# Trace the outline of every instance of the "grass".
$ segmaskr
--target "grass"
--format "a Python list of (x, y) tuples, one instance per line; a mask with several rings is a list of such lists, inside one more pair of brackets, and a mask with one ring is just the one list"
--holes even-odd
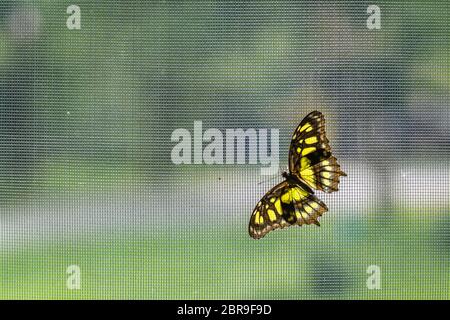
[[(329, 217), (320, 227), (289, 228), (280, 232), (274, 232), (262, 240), (253, 242), (239, 224), (197, 226), (193, 228), (147, 229), (114, 231), (106, 230), (98, 234), (80, 234), (72, 237), (50, 238), (46, 241), (30, 244), (13, 251), (1, 253), (1, 267), (0, 298), (49, 299), (114, 299), (118, 298), (165, 299), (400, 299), (450, 299), (450, 250), (445, 244), (450, 228), (450, 216), (444, 214), (439, 223), (445, 227), (439, 232), (435, 232), (436, 221), (430, 218), (425, 219), (419, 215), (410, 214), (407, 219), (396, 219), (383, 226), (378, 221), (362, 217)], [(66, 286), (66, 268), (74, 263), (81, 268), (81, 290), (68, 290)], [(374, 264), (381, 268), (381, 290), (367, 290), (367, 267)]]

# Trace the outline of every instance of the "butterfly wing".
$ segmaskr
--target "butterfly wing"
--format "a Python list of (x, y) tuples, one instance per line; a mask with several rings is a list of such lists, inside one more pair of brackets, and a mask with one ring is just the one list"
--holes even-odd
[(338, 190), (340, 176), (346, 176), (346, 174), (341, 170), (336, 158), (332, 155), (330, 146), (325, 131), (325, 120), (323, 114), (317, 111), (313, 111), (304, 118), (294, 132), (289, 151), (289, 167), (290, 173), (296, 176), (303, 181), (310, 187), (314, 189), (326, 192), (333, 192)]
[(271, 189), (257, 204), (251, 216), (249, 226), (249, 232), (250, 236), (256, 239), (260, 239), (269, 232), (275, 229), (287, 227), (293, 225), (314, 224), (319, 225), (318, 219), (328, 209), (324, 203), (311, 193), (297, 185), (291, 185), (288, 181), (284, 181)]

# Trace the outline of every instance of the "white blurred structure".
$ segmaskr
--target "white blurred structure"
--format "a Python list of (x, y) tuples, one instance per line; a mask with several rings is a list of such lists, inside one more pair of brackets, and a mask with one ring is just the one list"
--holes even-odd
[(397, 167), (392, 178), (392, 195), (393, 199), (398, 206), (408, 208), (408, 207), (433, 209), (448, 206), (450, 202), (450, 169), (448, 163), (442, 163), (430, 162), (428, 163), (412, 163), (406, 164), (401, 167)]
[(20, 6), (13, 9), (8, 18), (8, 22), (10, 33), (13, 39), (20, 41), (26, 41), (31, 40), (35, 38), (39, 35), (41, 28), (42, 21), (42, 17), (40, 11), (35, 7), (24, 6)]
[[(282, 180), (281, 176), (266, 177), (260, 175), (259, 167), (220, 168), (216, 166), (194, 171), (174, 174), (174, 178), (169, 179), (167, 184), (154, 187), (143, 185), (129, 185), (125, 188), (114, 190), (101, 190), (94, 188), (94, 192), (77, 192), (53, 194), (48, 197), (39, 197), (20, 204), (2, 208), (0, 219), (0, 250), (9, 250), (42, 240), (77, 236), (82, 233), (102, 233), (106, 236), (122, 229), (146, 234), (151, 230), (155, 232), (184, 232), (201, 229), (203, 225), (211, 225), (218, 229), (226, 228), (227, 224), (246, 224), (255, 205), (270, 188)], [(328, 194), (317, 192), (317, 196), (327, 204), (335, 218), (354, 215), (360, 217), (378, 213), (383, 200), (398, 208), (415, 209), (425, 208), (429, 211), (438, 211), (450, 204), (450, 173), (447, 163), (403, 163), (378, 177), (371, 164), (352, 161), (340, 161), (342, 169), (347, 173), (348, 177), (342, 177), (339, 192)], [(391, 199), (381, 199), (388, 194)], [(384, 185), (388, 176), (388, 186)]]

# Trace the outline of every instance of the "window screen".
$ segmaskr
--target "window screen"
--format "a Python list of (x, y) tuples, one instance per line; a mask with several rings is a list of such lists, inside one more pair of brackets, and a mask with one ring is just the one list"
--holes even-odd
[[(0, 298), (16, 299), (448, 299), (450, 295), (450, 158), (449, 5), (447, 1), (273, 1), (82, 1), (1, 1), (0, 13)], [(316, 110), (323, 114), (331, 152), (347, 176), (340, 179), (339, 191), (330, 193), (310, 189), (329, 208), (320, 219), (320, 227), (305, 224), (268, 232), (262, 239), (255, 240), (247, 232), (254, 208), (267, 191), (285, 179), (280, 172), (289, 172), (288, 158), (293, 132), (306, 115)]]

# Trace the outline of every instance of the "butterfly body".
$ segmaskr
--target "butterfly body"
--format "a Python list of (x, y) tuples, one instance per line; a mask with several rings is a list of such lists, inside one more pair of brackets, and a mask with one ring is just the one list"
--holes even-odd
[(307, 115), (302, 121), (294, 132), (289, 151), (289, 171), (282, 174), (285, 180), (268, 191), (258, 203), (253, 211), (249, 225), (249, 233), (252, 238), (259, 239), (272, 230), (293, 225), (315, 224), (320, 225), (318, 221), (319, 217), (328, 210), (327, 206), (314, 195), (314, 189), (326, 192), (333, 192), (338, 190), (339, 178), (347, 175), (340, 168), (336, 158), (332, 155), (328, 140), (325, 134), (325, 121), (322, 113), (315, 111)]

